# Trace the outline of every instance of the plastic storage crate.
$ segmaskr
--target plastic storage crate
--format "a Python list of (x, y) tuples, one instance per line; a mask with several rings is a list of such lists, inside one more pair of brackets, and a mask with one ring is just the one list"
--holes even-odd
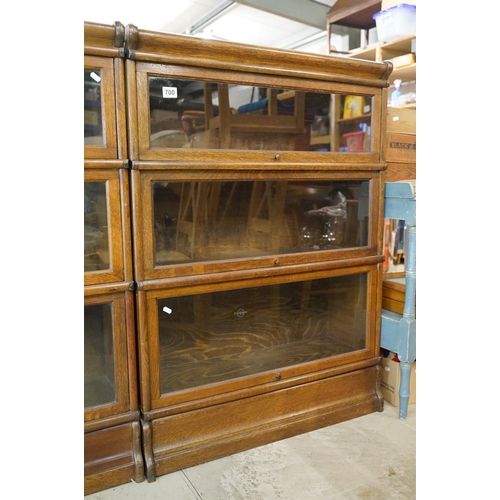
[(379, 12), (372, 16), (376, 23), (378, 41), (387, 42), (410, 36), (416, 34), (416, 5), (400, 4)]

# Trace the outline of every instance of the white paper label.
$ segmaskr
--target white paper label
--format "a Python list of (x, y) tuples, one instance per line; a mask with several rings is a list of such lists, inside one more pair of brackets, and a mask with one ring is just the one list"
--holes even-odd
[(162, 92), (163, 98), (177, 98), (177, 88), (175, 87), (162, 87)]
[(172, 313), (172, 309), (171, 309), (166, 306), (163, 309), (163, 311), (167, 313), (167, 314), (171, 314)]

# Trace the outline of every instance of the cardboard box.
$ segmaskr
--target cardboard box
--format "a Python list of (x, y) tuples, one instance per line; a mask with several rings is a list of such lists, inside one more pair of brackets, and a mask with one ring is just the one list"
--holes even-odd
[(387, 110), (387, 133), (416, 135), (416, 109), (392, 108), (388, 107)]
[[(381, 363), (382, 367), (381, 380), (381, 390), (384, 400), (399, 408), (400, 369), (400, 362), (392, 359), (397, 355), (391, 351), (387, 357), (383, 357)], [(410, 391), (409, 404), (416, 404), (416, 360), (412, 365), (410, 379)]]
[(387, 133), (386, 136), (386, 153), (385, 158), (387, 163), (416, 163), (416, 135), (400, 134)]
[(394, 69), (411, 65), (415, 63), (416, 59), (415, 54), (411, 53), (403, 55), (397, 56), (391, 59)]
[(387, 125), (385, 158), (387, 163), (386, 181), (392, 181), (412, 179), (416, 178), (416, 109), (387, 108)]

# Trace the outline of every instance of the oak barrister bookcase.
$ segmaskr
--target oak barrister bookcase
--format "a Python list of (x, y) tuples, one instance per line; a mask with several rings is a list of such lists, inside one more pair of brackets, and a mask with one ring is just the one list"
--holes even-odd
[[(381, 304), (384, 141), (389, 63), (366, 62), (140, 30), (132, 26), (85, 24), (86, 121), (85, 126), (85, 282), (86, 484), (93, 491), (133, 479), (153, 481), (159, 475), (375, 411), (381, 411), (384, 403), (378, 391)], [(110, 451), (107, 439), (121, 451)]]
[(84, 113), (84, 350), (84, 391), (85, 395), (84, 410), (85, 495), (133, 480), (139, 482), (144, 480), (144, 461), (142, 451), (142, 435), (138, 399), (137, 354), (135, 330), (135, 304), (132, 263), (129, 197), (129, 175), (126, 130), (124, 60), (120, 53), (120, 35), (123, 41), (124, 27), (118, 23), (114, 26), (85, 26), (84, 85), (85, 108)]

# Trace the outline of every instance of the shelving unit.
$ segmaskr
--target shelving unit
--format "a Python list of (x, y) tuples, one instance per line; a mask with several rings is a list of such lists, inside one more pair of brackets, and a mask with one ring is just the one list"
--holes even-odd
[[(372, 118), (372, 110), (373, 104), (370, 96), (356, 96), (338, 95), (332, 97), (332, 109), (331, 113), (332, 121), (332, 151), (356, 151), (361, 152), (371, 150)], [(358, 112), (354, 116), (346, 115), (347, 107), (346, 103), (347, 99), (352, 99), (356, 102), (360, 102)]]
[(331, 43), (332, 25), (363, 30), (368, 30), (375, 27), (376, 23), (373, 19), (373, 15), (381, 10), (382, 0), (337, 0), (328, 12), (326, 18), (326, 22), (328, 46), (328, 54), (335, 53), (332, 49)]
[[(416, 179), (416, 101), (396, 108), (388, 108), (387, 134), (386, 145), (386, 158), (388, 165), (386, 176), (387, 181), (411, 180)], [(396, 58), (410, 55), (416, 44), (416, 36), (412, 35), (390, 42), (381, 42), (365, 48), (351, 51), (346, 57), (362, 60), (366, 60), (378, 62), (387, 61), (391, 62)], [(416, 82), (416, 62), (408, 65), (394, 68), (388, 79), (389, 83), (393, 86), (395, 79), (400, 79), (404, 82)], [(391, 89), (389, 89), (388, 96), (390, 97)]]
[[(357, 49), (350, 52), (347, 57), (351, 58), (374, 61), (390, 61), (397, 57), (404, 56), (412, 53), (412, 41), (417, 39), (415, 34), (392, 42), (381, 42), (362, 49)], [(416, 80), (416, 62), (411, 64), (394, 68), (389, 78), (389, 83), (393, 84), (395, 79), (400, 79), (404, 81), (412, 81)]]

